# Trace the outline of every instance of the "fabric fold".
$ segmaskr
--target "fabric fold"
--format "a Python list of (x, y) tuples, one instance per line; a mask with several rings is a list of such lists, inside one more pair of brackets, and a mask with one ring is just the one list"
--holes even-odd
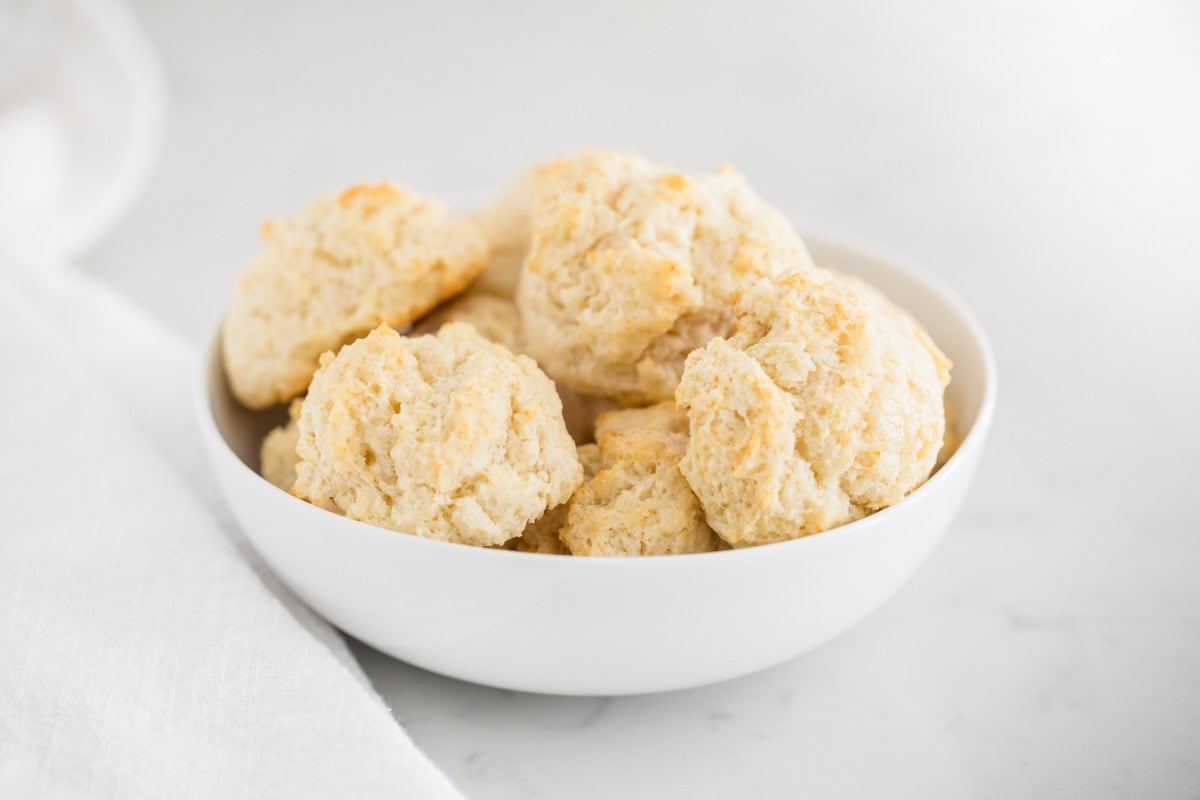
[(458, 797), (456, 790), (414, 745), (367, 684), (337, 634), (298, 602), (259, 565), (222, 507), (202, 459), (187, 397), (191, 355), (187, 346), (109, 289), (65, 270), (0, 270), (0, 340), (7, 344), (0, 400), (0, 599), (0, 796), (173, 797), (251, 796)]

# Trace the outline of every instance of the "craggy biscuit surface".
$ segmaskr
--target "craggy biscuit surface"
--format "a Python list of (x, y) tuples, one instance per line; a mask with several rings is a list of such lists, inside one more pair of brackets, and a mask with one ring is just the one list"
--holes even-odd
[(449, 221), (439, 204), (418, 195), (385, 184), (356, 186), (337, 195), (321, 198), (291, 218), (262, 226), (263, 250), (240, 277), (222, 331), (224, 361), (234, 396), (249, 408), (263, 408), (303, 393), (316, 369), (320, 355), (362, 335), (378, 325), (405, 326), (444, 299), (460, 291), (480, 273), (486, 264), (486, 245), (475, 221)]
[(322, 359), (300, 412), (297, 477), (292, 493), (319, 506), (365, 522), (432, 539), (487, 546), (501, 545), (521, 534), (529, 523), (568, 499), (583, 478), (576, 449), (562, 422), (560, 403), (552, 383), (531, 360), (485, 340), (466, 324), (452, 323), (442, 327), (436, 336), (402, 337), (386, 326)]
[(553, 378), (582, 392), (612, 397), (627, 405), (641, 405), (671, 398), (688, 353), (716, 336), (728, 334), (732, 321), (732, 305), (743, 288), (760, 278), (812, 266), (807, 251), (789, 222), (757, 196), (737, 172), (725, 167), (718, 174), (692, 177), (627, 156), (593, 150), (549, 165), (542, 171), (531, 220), (532, 240), (516, 293), (529, 352)]
[(813, 269), (758, 283), (744, 293), (737, 306), (736, 330), (729, 340), (716, 339), (689, 357), (675, 398), (689, 417), (690, 440), (680, 468), (703, 505), (709, 524), (730, 544), (741, 546), (780, 541), (829, 529), (894, 503), (925, 480), (933, 466), (943, 438), (943, 390), (949, 379), (950, 364), (912, 317), (857, 280), (842, 280), (828, 271)]
[[(559, 533), (566, 521), (569, 505), (569, 501), (548, 510), (538, 519), (528, 525), (521, 536), (506, 543), (505, 548), (512, 550), (560, 555), (570, 555), (569, 551), (560, 538)], [(585, 444), (578, 447), (577, 454), (582, 467), (585, 481), (594, 476), (599, 469), (600, 459), (597, 444)]]
[(597, 421), (599, 469), (574, 493), (558, 536), (574, 556), (642, 556), (705, 552), (715, 550), (720, 542), (705, 521), (703, 509), (678, 468), (688, 440), (688, 420), (670, 401), (646, 408), (612, 411), (601, 414)]
[[(518, 310), (512, 300), (487, 294), (471, 293), (450, 300), (422, 319), (413, 327), (412, 334), (434, 333), (444, 324), (451, 322), (463, 322), (471, 324), (483, 337), (502, 345), (515, 353), (524, 353)], [(574, 440), (581, 445), (594, 439), (594, 422), (598, 413), (618, 407), (606, 398), (579, 393), (559, 382), (556, 386), (562, 404), (564, 421)]]

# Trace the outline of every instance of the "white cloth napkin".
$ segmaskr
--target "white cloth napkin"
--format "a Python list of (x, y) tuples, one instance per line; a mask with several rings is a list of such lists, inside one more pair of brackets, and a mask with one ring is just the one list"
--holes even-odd
[(78, 275), (0, 267), (0, 337), (5, 355), (0, 366), (0, 740), (0, 797), (457, 797), (448, 780), (419, 752), (366, 682), (335, 632), (257, 572), (216, 500), (192, 425), (187, 397), (190, 354), (173, 336), (112, 293)]
[(337, 633), (303, 606), (264, 569), (237, 530), (218, 495), (191, 418), (189, 383), (194, 355), (177, 337), (119, 295), (64, 265), (99, 237), (134, 195), (152, 162), (161, 83), (147, 46), (126, 9), (111, 0), (57, 0), (27, 5), (35, 14), (22, 22), (4, 16), (13, 9), (0, 5), (0, 56), (28, 50), (27, 69), (0, 57), (0, 152), (0, 546), (0, 798), (459, 797), (457, 791), (415, 746), (371, 688)]

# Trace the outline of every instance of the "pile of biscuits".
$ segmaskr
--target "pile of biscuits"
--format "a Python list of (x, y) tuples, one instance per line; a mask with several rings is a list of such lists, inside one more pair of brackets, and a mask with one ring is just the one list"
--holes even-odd
[(783, 541), (831, 529), (894, 504), (928, 478), (949, 438), (943, 397), (951, 364), (914, 319), (865, 282), (816, 266), (794, 228), (727, 166), (710, 175), (689, 175), (624, 154), (590, 150), (534, 168), (488, 209), (455, 219), (429, 198), (386, 184), (359, 186), (317, 201), (292, 218), (262, 226), (263, 249), (240, 278), (221, 333), (224, 361), (231, 392), (251, 410), (290, 402), (290, 423), (269, 433), (262, 445), (262, 474), (272, 483), (321, 508), (404, 533), (456, 543), (555, 554), (626, 556), (694, 553)]

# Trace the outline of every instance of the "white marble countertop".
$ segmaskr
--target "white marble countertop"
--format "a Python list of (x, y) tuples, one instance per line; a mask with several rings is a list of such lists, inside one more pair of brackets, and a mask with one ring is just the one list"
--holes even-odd
[(588, 143), (631, 149), (696, 170), (729, 160), (800, 222), (883, 244), (939, 274), (972, 304), (993, 337), (1002, 376), (997, 424), (975, 487), (946, 541), (911, 583), (868, 621), (817, 651), (764, 673), (702, 690), (610, 700), (530, 696), (466, 685), (403, 665), (361, 646), (356, 650), (375, 684), (420, 746), (472, 797), (1004, 797), (1159, 798), (1200, 796), (1200, 509), (1191, 494), (1200, 475), (1200, 102), (1200, 11), (1194, 3), (828, 4), (809, 9), (743, 2), (702, 13), (689, 3), (613, 3), (591, 9), (555, 3), (373, 7), (368, 4), (170, 4), (145, 1), (135, 6), (166, 65), (172, 97), (165, 148), (149, 191), (87, 264), (197, 339), (219, 312), (232, 279), (252, 252), (258, 220), (290, 211), (308, 197), (360, 179), (388, 177), (436, 192), (498, 186), (523, 165)]

